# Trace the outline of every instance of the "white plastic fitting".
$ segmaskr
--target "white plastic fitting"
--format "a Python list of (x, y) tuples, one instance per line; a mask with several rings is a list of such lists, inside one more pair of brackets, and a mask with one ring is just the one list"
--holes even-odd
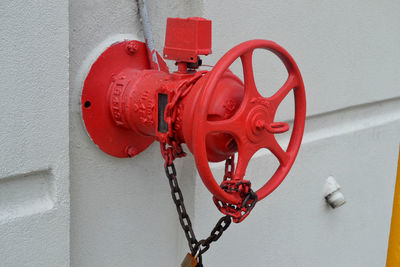
[(329, 205), (333, 208), (337, 208), (341, 206), (346, 203), (343, 193), (340, 191), (341, 187), (333, 176), (329, 176), (326, 181), (326, 182), (324, 186), (324, 191), (323, 189), (325, 199)]

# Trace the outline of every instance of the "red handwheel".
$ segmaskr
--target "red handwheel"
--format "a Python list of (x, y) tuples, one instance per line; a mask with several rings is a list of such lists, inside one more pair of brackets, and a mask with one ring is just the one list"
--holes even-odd
[[(243, 200), (239, 194), (225, 191), (217, 182), (212, 173), (207, 159), (206, 136), (211, 133), (228, 133), (235, 139), (238, 150), (238, 161), (232, 178), (233, 182), (243, 180), (248, 164), (255, 152), (262, 148), (267, 148), (276, 156), (280, 164), (276, 171), (256, 193), (258, 200), (263, 199), (279, 186), (288, 173), (294, 162), (300, 146), (304, 129), (306, 113), (306, 99), (303, 81), (297, 64), (286, 50), (274, 42), (266, 40), (251, 40), (240, 44), (228, 51), (217, 63), (208, 76), (197, 101), (198, 105), (193, 123), (193, 151), (199, 173), (205, 185), (218, 200), (231, 204), (240, 205)], [(217, 84), (233, 62), (240, 57), (242, 63), (244, 78), (244, 96), (241, 104), (233, 116), (225, 120), (207, 120), (209, 107), (213, 100)], [(266, 49), (278, 56), (288, 71), (288, 78), (282, 87), (273, 95), (269, 97), (263, 97), (257, 90), (254, 78), (252, 62), (253, 53), (255, 49)], [(276, 140), (275, 134), (287, 131), (289, 127), (288, 123), (274, 121), (275, 115), (279, 105), (292, 89), (294, 93), (295, 103), (295, 113), (292, 133), (288, 147), (285, 152)]]

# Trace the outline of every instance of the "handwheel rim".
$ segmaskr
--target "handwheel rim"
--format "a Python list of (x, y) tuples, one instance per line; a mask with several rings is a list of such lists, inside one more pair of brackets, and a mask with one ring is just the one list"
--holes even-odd
[(280, 165), (271, 178), (260, 188), (256, 192), (259, 200), (263, 199), (277, 188), (282, 182), (290, 170), (296, 158), (301, 142), (304, 130), (306, 107), (306, 102), (304, 86), (301, 74), (296, 63), (289, 53), (283, 48), (274, 42), (265, 40), (250, 40), (236, 46), (227, 52), (217, 63), (208, 76), (202, 88), (197, 102), (199, 107), (194, 115), (194, 120), (192, 136), (193, 136), (193, 152), (199, 174), (204, 184), (215, 197), (228, 203), (237, 204), (243, 200), (236, 194), (231, 194), (224, 191), (217, 182), (208, 163), (205, 138), (207, 134), (205, 128), (207, 121), (208, 108), (212, 100), (212, 95), (220, 79), (224, 73), (232, 64), (236, 59), (249, 52), (253, 53), (254, 49), (263, 49), (268, 50), (276, 55), (282, 62), (288, 71), (288, 80), (293, 74), (297, 81), (297, 86), (293, 88), (295, 103), (295, 116), (290, 139), (286, 152), (290, 156), (285, 165)]

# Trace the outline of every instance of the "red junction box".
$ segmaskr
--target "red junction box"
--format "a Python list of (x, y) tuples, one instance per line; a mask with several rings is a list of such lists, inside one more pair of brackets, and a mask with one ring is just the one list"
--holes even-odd
[(163, 53), (164, 58), (170, 60), (174, 60), (178, 62), (189, 62), (196, 63), (198, 55), (206, 55), (211, 54), (211, 20), (198, 17), (185, 18), (187, 19), (179, 18), (168, 18), (167, 23), (165, 43)]

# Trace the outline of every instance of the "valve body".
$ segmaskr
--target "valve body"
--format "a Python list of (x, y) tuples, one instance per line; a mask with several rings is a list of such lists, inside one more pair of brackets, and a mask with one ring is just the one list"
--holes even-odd
[[(196, 72), (178, 73), (170, 74), (162, 71), (150, 70), (139, 70), (132, 68), (126, 68), (112, 78), (107, 94), (107, 103), (109, 112), (116, 126), (132, 131), (139, 135), (154, 138), (162, 141), (168, 129), (165, 121), (164, 112), (167, 103), (174, 97), (175, 89), (193, 77)], [(228, 70), (217, 86), (218, 94), (215, 95), (215, 102), (208, 108), (209, 120), (217, 120), (228, 119), (240, 105), (243, 95), (243, 85), (240, 79)], [(173, 126), (181, 143), (187, 143), (188, 148), (192, 151), (192, 132), (193, 114), (203, 107), (197, 100), (201, 87), (207, 78), (207, 73), (195, 82), (187, 95), (177, 105), (177, 114)], [(226, 133), (215, 133), (206, 137), (208, 157), (213, 162), (224, 160), (237, 151), (234, 139)], [(136, 153), (131, 152), (125, 156), (132, 156)]]

